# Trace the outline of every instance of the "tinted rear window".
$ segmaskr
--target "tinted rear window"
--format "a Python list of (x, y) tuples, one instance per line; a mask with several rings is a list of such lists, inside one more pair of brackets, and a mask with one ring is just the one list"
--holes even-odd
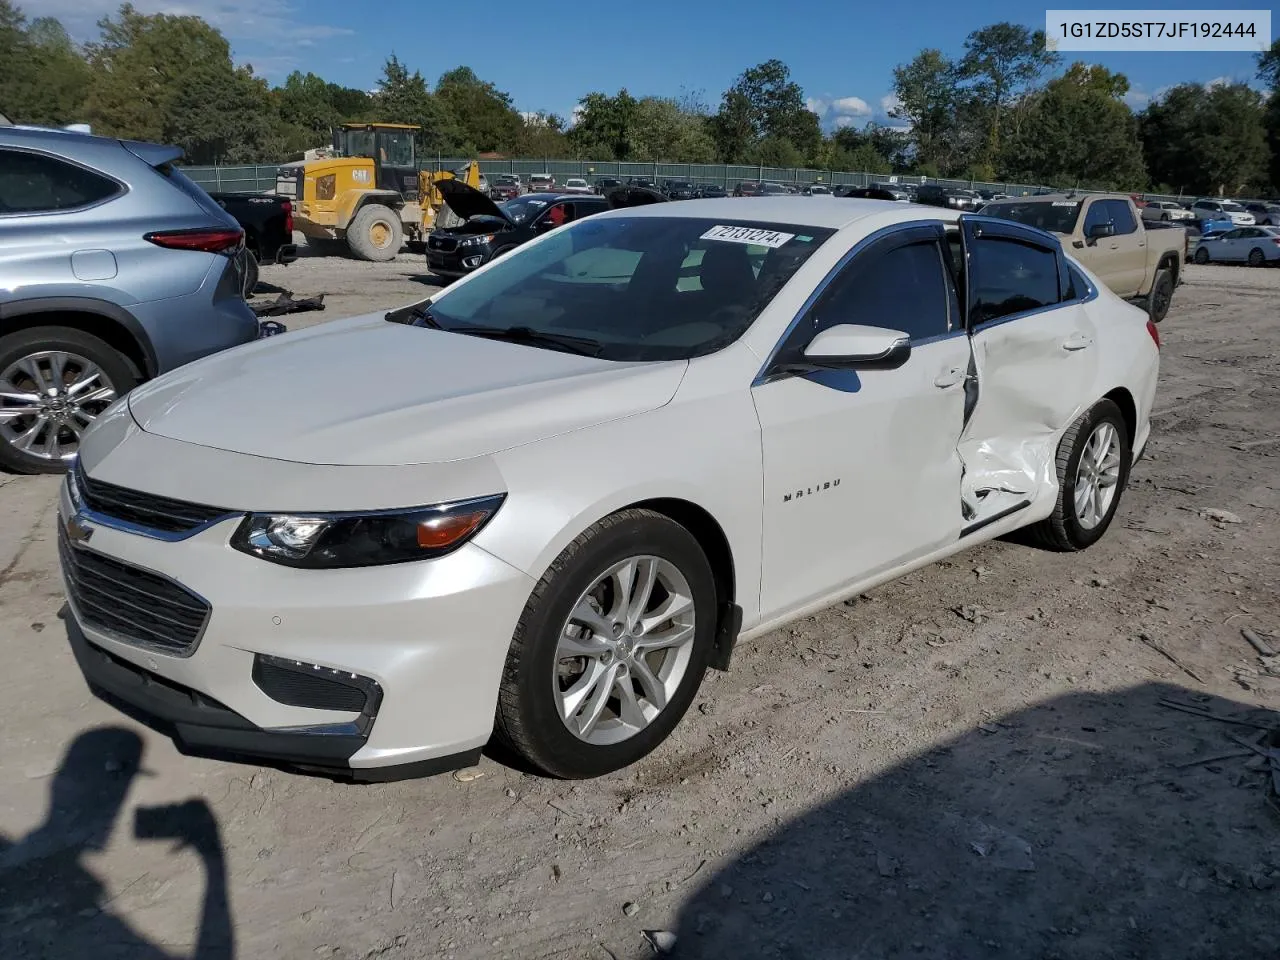
[(21, 214), (66, 212), (84, 208), (99, 203), (123, 192), (124, 188), (116, 181), (81, 167), (47, 155), (20, 151), (0, 150), (0, 214)]
[(224, 216), (222, 209), (209, 195), (204, 189), (189, 178), (177, 167), (169, 162), (153, 168), (159, 174), (167, 179), (191, 198), (204, 210), (216, 213), (220, 216)]
[(982, 211), (984, 215), (1019, 223), (1050, 232), (1065, 234), (1070, 234), (1074, 229), (1078, 219), (1082, 202), (1064, 201), (1020, 203), (999, 202), (990, 204)]

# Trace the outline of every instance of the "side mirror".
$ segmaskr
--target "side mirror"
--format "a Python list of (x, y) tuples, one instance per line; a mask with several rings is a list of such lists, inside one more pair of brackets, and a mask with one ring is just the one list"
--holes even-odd
[(1091, 245), (1095, 243), (1100, 239), (1110, 237), (1115, 235), (1115, 228), (1113, 223), (1102, 223), (1093, 225), (1088, 231), (1087, 238)]
[(856, 368), (893, 369), (902, 366), (910, 356), (911, 346), (908, 334), (892, 329), (861, 325), (841, 324), (830, 327), (816, 335), (803, 350), (803, 362), (820, 369), (852, 369)]

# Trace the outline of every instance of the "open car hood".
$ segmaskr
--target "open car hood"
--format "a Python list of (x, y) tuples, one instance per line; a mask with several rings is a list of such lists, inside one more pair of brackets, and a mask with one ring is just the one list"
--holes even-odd
[(446, 179), (436, 182), (435, 187), (440, 193), (446, 205), (458, 216), (465, 220), (482, 215), (493, 216), (511, 223), (511, 220), (487, 194), (457, 180)]

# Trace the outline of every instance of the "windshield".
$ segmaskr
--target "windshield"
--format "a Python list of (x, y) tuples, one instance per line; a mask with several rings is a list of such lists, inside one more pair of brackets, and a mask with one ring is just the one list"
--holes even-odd
[(790, 192), (787, 187), (780, 184), (772, 183), (764, 183), (761, 189), (763, 193), (770, 194), (786, 194)]
[(383, 130), (378, 133), (379, 162), (394, 166), (411, 166), (414, 162), (414, 153), (413, 130)]
[(472, 278), (436, 297), (429, 307), (431, 317), (442, 329), (463, 331), (468, 327), (518, 329), (535, 335), (584, 338), (600, 345), (587, 351), (608, 360), (639, 361), (686, 359), (715, 352), (739, 338), (792, 275), (834, 231), (806, 226), (672, 217), (608, 217), (584, 219), (512, 252)]
[(499, 205), (499, 209), (513, 222), (519, 224), (524, 223), (532, 219), (548, 205), (548, 201), (527, 196), (523, 196), (508, 200)]
[(1004, 202), (988, 204), (981, 212), (986, 215), (1019, 223), (1050, 232), (1062, 234), (1073, 233), (1083, 201), (1053, 201), (1028, 203)]
[(1222, 209), (1229, 212), (1245, 212), (1245, 208), (1239, 204), (1231, 202), (1224, 202), (1220, 205)]
[(668, 181), (667, 186), (671, 189), (688, 190), (693, 188), (692, 183), (677, 181)]

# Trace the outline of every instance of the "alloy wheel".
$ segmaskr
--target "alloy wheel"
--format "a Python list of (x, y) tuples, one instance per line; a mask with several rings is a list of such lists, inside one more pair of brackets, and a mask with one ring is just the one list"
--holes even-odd
[(0, 376), (0, 435), (14, 450), (49, 461), (69, 461), (77, 454), (84, 430), (117, 396), (116, 386), (99, 366), (79, 354), (57, 349), (29, 354), (9, 365)]
[(594, 745), (612, 745), (630, 738), (649, 726), (667, 706), (684, 679), (694, 647), (696, 621), (693, 594), (685, 575), (671, 562), (656, 556), (636, 556), (615, 563), (597, 577), (576, 602), (559, 633), (552, 680), (558, 711), (566, 727), (579, 739)]
[(1116, 495), (1121, 472), (1121, 448), (1119, 432), (1111, 422), (1103, 421), (1096, 426), (1085, 445), (1078, 464), (1074, 487), (1074, 505), (1076, 518), (1082, 528), (1089, 531), (1095, 528), (1106, 518)]

